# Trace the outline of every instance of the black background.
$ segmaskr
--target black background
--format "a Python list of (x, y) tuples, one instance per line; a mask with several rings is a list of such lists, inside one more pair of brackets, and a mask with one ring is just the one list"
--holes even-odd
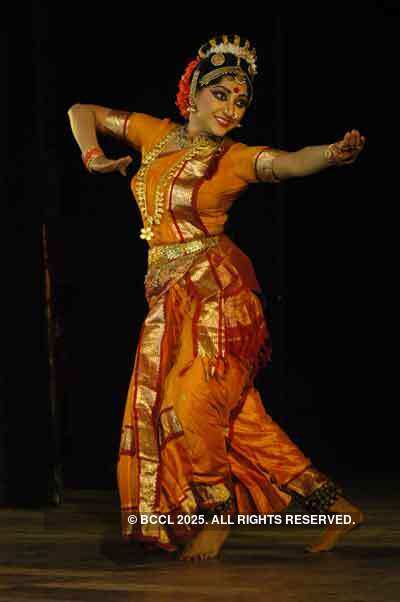
[[(143, 282), (146, 264), (146, 248), (139, 236), (139, 214), (129, 188), (129, 179), (117, 174), (93, 177), (85, 171), (68, 123), (67, 110), (78, 101), (181, 120), (174, 102), (179, 79), (189, 59), (194, 59), (199, 46), (216, 33), (235, 33), (248, 38), (256, 45), (258, 60), (255, 100), (235, 138), (251, 145), (265, 144), (294, 151), (306, 146), (333, 143), (354, 127), (368, 138), (365, 149), (355, 164), (278, 185), (253, 185), (232, 207), (226, 233), (251, 257), (268, 302), (268, 316), (273, 338), (273, 363), (257, 378), (267, 410), (321, 469), (341, 480), (365, 474), (378, 478), (395, 469), (393, 412), (397, 403), (385, 389), (392, 360), (380, 334), (387, 329), (389, 285), (394, 275), (386, 263), (396, 236), (389, 235), (397, 169), (397, 97), (399, 17), (396, 10), (382, 4), (363, 4), (358, 13), (330, 7), (317, 13), (258, 14), (256, 6), (229, 8), (223, 18), (214, 18), (209, 5), (177, 6), (163, 14), (150, 5), (146, 10), (129, 3), (116, 6), (34, 5), (10, 18), (0, 37), (4, 87), (1, 102), (3, 129), (1, 190), (3, 272), (1, 449), (0, 480), (3, 497), (26, 502), (45, 499), (58, 441), (66, 486), (116, 488), (115, 470), (121, 421), (140, 326), (146, 311)], [(58, 427), (54, 432), (49, 396), (43, 283), (42, 224), (47, 226), (60, 349)], [(131, 176), (139, 166), (139, 156), (112, 140), (98, 138), (109, 157), (132, 153)]]

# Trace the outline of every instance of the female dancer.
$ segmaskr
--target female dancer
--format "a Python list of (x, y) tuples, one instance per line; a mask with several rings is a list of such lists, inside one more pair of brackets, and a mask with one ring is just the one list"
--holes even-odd
[(224, 233), (224, 224), (233, 201), (253, 182), (278, 183), (285, 179), (313, 174), (332, 166), (354, 163), (366, 140), (356, 129), (346, 133), (343, 139), (330, 145), (310, 146), (294, 152), (237, 143), (227, 135), (239, 125), (253, 97), (253, 82), (257, 72), (255, 51), (247, 40), (222, 34), (203, 45), (181, 78), (176, 103), (185, 121), (184, 125), (138, 112), (118, 111), (96, 105), (74, 105), (69, 111), (72, 130), (89, 173), (119, 172), (124, 175), (132, 157), (109, 160), (98, 145), (97, 133), (114, 136), (142, 153), (142, 164), (130, 183), (144, 222), (140, 235), (149, 245), (145, 292), (149, 310), (141, 329), (123, 422), (118, 467), (118, 481), (121, 503), (123, 536), (144, 541), (150, 549), (157, 547), (174, 552), (183, 544), (182, 559), (202, 559), (216, 556), (228, 534), (230, 525), (215, 527), (213, 516), (281, 512), (294, 497), (310, 512), (351, 514), (352, 525), (328, 527), (318, 542), (305, 549), (314, 552), (331, 549), (339, 537), (364, 520), (361, 511), (343, 497), (340, 487), (318, 470), (266, 412), (253, 378), (270, 357), (270, 342), (257, 280), (250, 260)]

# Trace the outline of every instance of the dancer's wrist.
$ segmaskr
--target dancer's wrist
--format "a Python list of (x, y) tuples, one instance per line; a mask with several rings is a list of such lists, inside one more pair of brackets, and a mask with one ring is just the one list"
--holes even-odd
[(91, 146), (83, 153), (82, 154), (82, 160), (84, 164), (86, 169), (91, 173), (91, 169), (90, 166), (91, 162), (95, 160), (96, 158), (100, 156), (104, 156), (104, 153), (102, 149), (98, 146)]

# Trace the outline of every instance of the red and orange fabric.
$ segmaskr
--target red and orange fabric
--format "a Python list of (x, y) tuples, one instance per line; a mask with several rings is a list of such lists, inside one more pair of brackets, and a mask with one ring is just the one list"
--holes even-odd
[[(168, 170), (173, 174), (164, 192), (164, 213), (149, 246), (173, 244), (219, 235), (219, 243), (201, 252), (179, 257), (158, 268), (149, 267), (145, 282), (149, 310), (142, 325), (124, 413), (118, 468), (118, 483), (121, 503), (123, 536), (150, 542), (172, 552), (181, 539), (192, 535), (193, 530), (171, 525), (131, 523), (129, 515), (190, 514), (230, 506), (230, 512), (267, 513), (282, 511), (291, 501), (290, 486), (299, 494), (308, 495), (327, 480), (266, 412), (258, 390), (254, 387), (254, 377), (270, 356), (269, 334), (259, 296), (260, 288), (251, 261), (223, 232), (230, 206), (249, 184), (257, 182), (255, 162), (260, 153), (270, 153), (271, 157), (285, 151), (263, 147), (251, 147), (225, 138), (223, 150), (216, 159), (212, 152), (182, 163), (185, 149), (159, 153), (149, 167), (145, 182), (148, 213), (153, 214), (157, 187)], [(169, 119), (159, 119), (143, 113), (133, 113), (127, 122), (126, 140), (144, 156), (157, 147), (176, 124)], [(135, 175), (130, 185), (137, 199), (137, 179)]]

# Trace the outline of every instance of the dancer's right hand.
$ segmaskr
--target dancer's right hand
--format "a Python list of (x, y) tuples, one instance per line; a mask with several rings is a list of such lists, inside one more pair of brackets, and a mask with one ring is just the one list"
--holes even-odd
[(90, 172), (97, 173), (110, 173), (114, 171), (119, 171), (122, 175), (127, 176), (127, 168), (133, 160), (129, 155), (119, 159), (110, 159), (103, 155), (94, 158), (91, 160), (89, 166)]

